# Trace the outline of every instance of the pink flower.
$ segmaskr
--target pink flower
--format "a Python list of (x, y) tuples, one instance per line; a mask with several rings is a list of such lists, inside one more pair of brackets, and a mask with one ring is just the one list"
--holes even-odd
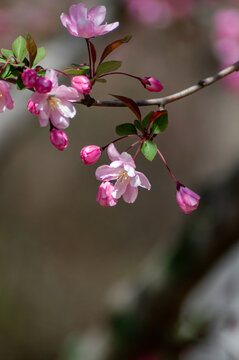
[(37, 108), (38, 104), (33, 102), (31, 98), (30, 98), (28, 102), (27, 107), (29, 112), (35, 115), (39, 115), (40, 113), (39, 109), (38, 111)]
[(136, 200), (138, 193), (138, 186), (145, 188), (150, 190), (151, 186), (147, 178), (143, 173), (135, 171), (135, 163), (131, 155), (125, 152), (121, 154), (118, 152), (113, 144), (108, 145), (108, 156), (112, 162), (109, 166), (107, 165), (100, 166), (96, 171), (96, 176), (97, 180), (104, 181), (109, 181), (116, 180), (112, 194), (114, 198), (118, 199), (123, 196), (124, 201), (128, 203), (132, 203)]
[(76, 115), (76, 111), (72, 103), (79, 100), (79, 94), (74, 88), (65, 86), (65, 85), (58, 86), (58, 81), (56, 73), (54, 70), (49, 70), (46, 72), (46, 76), (52, 83), (52, 87), (51, 91), (45, 94), (43, 93), (35, 92), (31, 98), (32, 102), (38, 104), (36, 109), (40, 111), (39, 116), (38, 114), (40, 125), (43, 127), (48, 125), (50, 119), (54, 127), (61, 129), (67, 128), (70, 123), (70, 119)]
[(102, 182), (99, 188), (98, 192), (96, 196), (96, 200), (101, 206), (105, 207), (110, 206), (114, 206), (117, 204), (118, 200), (113, 197), (114, 187), (110, 182)]
[(10, 110), (12, 110), (14, 107), (14, 102), (10, 94), (9, 89), (10, 91), (10, 86), (6, 81), (0, 80), (0, 113), (5, 112), (6, 108)]
[(91, 88), (91, 83), (87, 76), (81, 75), (80, 75), (78, 76), (73, 77), (72, 81), (72, 85), (79, 93), (84, 94), (86, 95), (90, 93), (92, 86)]
[(103, 35), (113, 30), (119, 26), (119, 22), (115, 22), (110, 24), (101, 25), (105, 18), (106, 14), (106, 10), (105, 6), (96, 6), (92, 8), (87, 15), (87, 8), (85, 4), (79, 2), (79, 4), (71, 6), (69, 10), (70, 16), (69, 16), (64, 13), (61, 14), (60, 18), (63, 25), (73, 36), (82, 37), (88, 39), (96, 36)]
[(199, 204), (200, 196), (188, 188), (178, 182), (177, 184), (177, 188), (176, 199), (181, 210), (186, 214), (188, 214), (197, 209), (197, 208)]
[(44, 94), (50, 92), (52, 88), (52, 83), (50, 79), (46, 77), (38, 77), (36, 80), (35, 88), (38, 93), (42, 93)]
[(161, 85), (160, 81), (155, 78), (151, 77), (145, 77), (140, 79), (144, 87), (148, 90), (152, 92), (160, 92), (163, 88), (162, 83)]
[(68, 143), (68, 138), (66, 134), (66, 133), (61, 130), (56, 129), (52, 129), (50, 133), (50, 140), (53, 146), (54, 145), (58, 150), (63, 151), (66, 147), (67, 149)]
[(101, 148), (95, 145), (90, 145), (83, 148), (80, 153), (81, 158), (85, 165), (89, 165), (93, 164), (98, 161), (98, 160), (101, 155)]
[(37, 77), (37, 72), (35, 70), (31, 69), (27, 69), (23, 72), (22, 77), (22, 79), (24, 86), (28, 87), (26, 88), (31, 88), (35, 86), (36, 81)]

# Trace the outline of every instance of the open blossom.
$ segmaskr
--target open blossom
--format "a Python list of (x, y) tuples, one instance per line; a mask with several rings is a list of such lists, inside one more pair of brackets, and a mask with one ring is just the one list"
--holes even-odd
[(101, 206), (105, 207), (110, 206), (114, 206), (117, 204), (118, 200), (113, 197), (114, 187), (110, 182), (102, 182), (99, 188), (98, 192), (96, 196), (96, 200)]
[(10, 94), (9, 89), (10, 91), (10, 86), (6, 81), (0, 80), (0, 113), (6, 112), (4, 111), (7, 109), (12, 110), (14, 107), (14, 102)]
[(47, 126), (50, 120), (55, 127), (61, 129), (67, 128), (70, 123), (70, 119), (76, 115), (76, 108), (71, 104), (79, 99), (79, 94), (74, 88), (65, 86), (65, 85), (58, 86), (58, 81), (56, 73), (54, 70), (48, 70), (46, 73), (46, 77), (50, 80), (52, 84), (52, 88), (50, 92), (46, 93), (41, 93), (35, 92), (31, 98), (33, 103), (38, 104), (35, 110), (39, 110), (40, 112), (38, 116), (41, 127)]
[(197, 209), (197, 208), (199, 204), (200, 196), (188, 188), (179, 183), (177, 183), (177, 188), (176, 199), (181, 210), (186, 214), (188, 214)]
[(142, 173), (135, 170), (136, 166), (134, 161), (130, 154), (124, 152), (121, 154), (118, 152), (113, 144), (108, 145), (108, 155), (112, 163), (109, 165), (104, 165), (97, 168), (96, 172), (96, 176), (97, 180), (103, 181), (112, 181), (116, 180), (112, 194), (114, 198), (118, 199), (122, 196), (125, 202), (129, 203), (133, 203), (136, 199), (138, 194), (138, 188), (139, 186), (150, 190), (151, 186), (146, 176)]
[(119, 22), (115, 22), (110, 24), (101, 25), (105, 18), (106, 14), (106, 10), (105, 6), (96, 6), (90, 9), (90, 10), (87, 14), (87, 8), (85, 4), (79, 2), (79, 4), (71, 6), (69, 10), (69, 16), (63, 12), (60, 18), (62, 23), (64, 27), (66, 27), (70, 34), (74, 36), (81, 37), (88, 39), (96, 36), (103, 35), (113, 30), (119, 26)]

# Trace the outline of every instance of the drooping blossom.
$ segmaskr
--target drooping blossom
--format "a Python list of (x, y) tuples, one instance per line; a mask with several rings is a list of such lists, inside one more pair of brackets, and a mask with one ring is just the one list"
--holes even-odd
[(136, 199), (138, 194), (138, 188), (139, 186), (150, 190), (151, 186), (146, 176), (142, 173), (135, 170), (136, 166), (134, 161), (130, 154), (124, 152), (120, 155), (113, 143), (108, 146), (108, 155), (112, 163), (109, 165), (104, 165), (99, 167), (96, 171), (96, 176), (97, 180), (103, 181), (112, 181), (116, 180), (112, 194), (114, 198), (118, 199), (122, 196), (125, 202), (129, 203), (133, 203)]
[(90, 9), (90, 10), (87, 14), (87, 8), (85, 4), (79, 2), (79, 4), (71, 6), (69, 10), (69, 16), (63, 12), (60, 17), (62, 23), (64, 27), (66, 27), (70, 34), (74, 36), (81, 37), (88, 39), (96, 36), (103, 35), (113, 30), (119, 26), (119, 22), (115, 22), (110, 24), (101, 25), (105, 18), (106, 14), (106, 10), (105, 6), (96, 6)]
[(102, 152), (100, 147), (95, 145), (88, 145), (90, 146), (86, 146), (81, 150), (80, 154), (81, 158), (85, 165), (90, 165), (96, 163), (100, 157)]
[(33, 103), (38, 104), (35, 110), (39, 110), (40, 112), (38, 116), (41, 127), (47, 126), (50, 119), (54, 127), (61, 129), (64, 129), (68, 127), (70, 123), (70, 119), (76, 115), (76, 110), (72, 103), (79, 100), (79, 93), (72, 87), (68, 87), (64, 85), (58, 86), (58, 81), (56, 73), (54, 70), (47, 70), (46, 76), (52, 83), (52, 88), (50, 92), (46, 93), (40, 93), (36, 92), (32, 95), (31, 99)]
[(98, 192), (96, 196), (96, 200), (101, 206), (105, 207), (110, 206), (114, 206), (116, 205), (118, 201), (117, 199), (113, 197), (114, 187), (110, 182), (102, 182), (99, 188)]
[(159, 92), (163, 89), (163, 85), (160, 82), (160, 81), (153, 77), (143, 77), (145, 78), (141, 78), (141, 82), (145, 88), (149, 91), (154, 92)]
[(62, 151), (66, 148), (68, 147), (68, 138), (66, 134), (66, 133), (61, 130), (57, 129), (52, 129), (50, 132), (50, 140), (53, 146), (55, 146), (58, 150)]
[(6, 81), (0, 80), (0, 113), (2, 113), (6, 111), (6, 109), (12, 110), (14, 107), (14, 102), (10, 94), (9, 89), (10, 91), (10, 86)]
[(91, 83), (88, 77), (83, 75), (78, 75), (80, 76), (74, 76), (72, 79), (72, 85), (79, 93), (84, 94), (86, 95), (90, 93), (91, 89), (92, 88)]
[(188, 214), (197, 209), (197, 208), (199, 204), (200, 196), (188, 188), (178, 182), (177, 184), (177, 188), (176, 199), (181, 210), (186, 214)]
[(28, 88), (33, 88), (35, 85), (37, 77), (37, 73), (36, 70), (32, 69), (26, 69), (22, 74), (22, 79), (24, 86), (26, 86)]

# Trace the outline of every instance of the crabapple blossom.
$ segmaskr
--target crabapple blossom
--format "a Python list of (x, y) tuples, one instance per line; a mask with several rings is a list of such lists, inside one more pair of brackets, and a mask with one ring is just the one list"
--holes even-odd
[(88, 77), (83, 75), (81, 75), (73, 77), (72, 81), (72, 85), (79, 93), (84, 94), (86, 95), (90, 93), (91, 89), (92, 88), (91, 83)]
[(141, 82), (146, 89), (152, 92), (160, 92), (163, 88), (162, 83), (161, 85), (160, 81), (153, 77), (145, 77), (140, 79)]
[(188, 214), (197, 209), (197, 208), (199, 204), (200, 196), (188, 188), (178, 182), (177, 181), (176, 189), (177, 187), (176, 199), (181, 210), (186, 214)]
[(138, 186), (145, 188), (150, 190), (151, 186), (146, 176), (142, 173), (135, 170), (136, 166), (134, 161), (130, 154), (124, 152), (121, 154), (118, 152), (113, 143), (108, 146), (108, 155), (112, 163), (109, 165), (104, 165), (99, 167), (96, 171), (96, 176), (97, 180), (104, 181), (112, 181), (116, 180), (112, 194), (114, 198), (118, 199), (122, 196), (125, 202), (129, 203), (133, 203), (136, 199), (138, 194)]
[(98, 192), (96, 196), (96, 200), (101, 206), (105, 207), (110, 206), (114, 206), (116, 205), (118, 201), (117, 199), (113, 197), (114, 187), (111, 183), (106, 181), (107, 182), (102, 182), (99, 188)]
[(37, 77), (37, 72), (33, 69), (27, 69), (23, 72), (22, 76), (22, 80), (25, 87), (26, 86), (27, 88), (31, 88), (35, 86)]
[(98, 161), (98, 160), (101, 155), (101, 148), (98, 146), (94, 145), (90, 145), (83, 148), (80, 153), (81, 158), (85, 165), (89, 165), (93, 164)]
[(67, 149), (68, 143), (68, 138), (66, 134), (66, 133), (61, 130), (53, 128), (50, 132), (50, 140), (53, 146), (54, 145), (58, 150), (63, 151), (66, 147)]
[(6, 112), (4, 111), (7, 109), (12, 110), (14, 107), (14, 102), (10, 94), (9, 89), (10, 91), (10, 86), (6, 81), (0, 80), (0, 113)]
[(54, 70), (49, 70), (46, 72), (46, 76), (52, 83), (52, 87), (51, 91), (45, 94), (37, 92), (34, 93), (31, 98), (32, 102), (38, 104), (35, 110), (39, 110), (40, 112), (38, 116), (41, 127), (48, 126), (49, 120), (52, 122), (53, 126), (60, 129), (64, 129), (68, 127), (70, 123), (70, 119), (76, 115), (76, 108), (71, 104), (79, 99), (79, 95), (77, 91), (72, 87), (68, 87), (64, 85), (58, 86), (58, 81), (56, 73)]
[(38, 77), (36, 80), (35, 88), (38, 93), (40, 93), (44, 94), (50, 92), (52, 88), (52, 83), (50, 79), (46, 77)]
[(106, 14), (106, 10), (105, 6), (96, 6), (90, 9), (87, 14), (87, 9), (86, 5), (82, 3), (78, 3), (77, 5), (72, 5), (69, 10), (69, 16), (63, 12), (60, 17), (62, 23), (64, 27), (66, 27), (70, 34), (74, 36), (81, 37), (88, 39), (96, 36), (103, 35), (113, 30), (119, 26), (119, 22), (115, 22), (110, 24), (101, 25), (105, 18)]

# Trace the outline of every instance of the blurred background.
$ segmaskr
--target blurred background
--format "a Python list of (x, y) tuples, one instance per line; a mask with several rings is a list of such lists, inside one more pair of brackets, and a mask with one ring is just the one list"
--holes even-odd
[[(67, 130), (70, 142), (69, 148), (61, 153), (50, 144), (48, 128), (40, 128), (37, 118), (27, 112), (26, 105), (31, 93), (13, 90), (12, 95), (16, 104), (14, 110), (1, 114), (0, 131), (0, 360), (75, 360), (132, 359), (147, 360), (182, 359), (215, 360), (238, 359), (239, 329), (239, 250), (237, 244), (239, 228), (238, 154), (239, 146), (238, 136), (239, 130), (238, 114), (239, 74), (233, 74), (226, 79), (194, 95), (169, 105), (169, 127), (156, 141), (178, 179), (184, 184), (201, 195), (202, 200), (198, 211), (187, 216), (182, 213), (175, 200), (175, 185), (158, 157), (150, 164), (141, 155), (137, 159), (137, 169), (147, 175), (152, 185), (150, 193), (141, 189), (135, 205), (129, 205), (121, 201), (115, 208), (101, 208), (95, 199), (99, 184), (94, 175), (96, 166), (85, 167), (80, 158), (81, 147), (90, 144), (105, 145), (115, 137), (114, 129), (118, 123), (134, 121), (133, 115), (126, 109), (96, 108), (78, 107), (78, 113)], [(128, 34), (134, 35), (132, 41), (116, 50), (111, 59), (123, 61), (122, 71), (141, 76), (154, 76), (164, 84), (163, 97), (194, 84), (239, 59), (239, 2), (212, 0), (88, 0), (86, 6), (103, 5), (107, 7), (107, 22), (120, 21), (120, 28), (93, 41), (100, 55), (107, 44)], [(87, 54), (84, 40), (71, 36), (61, 24), (59, 17), (62, 12), (68, 13), (71, 0), (36, 1), (24, 0), (0, 0), (0, 24), (1, 48), (8, 48), (17, 36), (29, 32), (40, 46), (45, 46), (47, 55), (41, 66), (62, 69), (72, 63), (87, 63)], [(135, 80), (111, 76), (106, 84), (96, 84), (92, 96), (97, 99), (110, 100), (109, 93), (121, 94), (136, 99), (153, 98), (152, 94), (148, 92)], [(130, 144), (126, 141), (116, 147), (123, 152)], [(107, 155), (102, 155), (100, 165), (108, 162)], [(142, 108), (145, 115), (152, 108)]]

